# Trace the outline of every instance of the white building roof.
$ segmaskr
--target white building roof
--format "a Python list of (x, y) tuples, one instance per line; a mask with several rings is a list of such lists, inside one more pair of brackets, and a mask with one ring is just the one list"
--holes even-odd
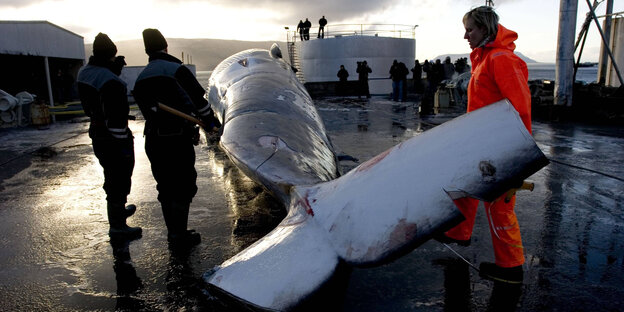
[(62, 28), (47, 21), (0, 21), (0, 54), (22, 55), (43, 56), (85, 60), (84, 37)]

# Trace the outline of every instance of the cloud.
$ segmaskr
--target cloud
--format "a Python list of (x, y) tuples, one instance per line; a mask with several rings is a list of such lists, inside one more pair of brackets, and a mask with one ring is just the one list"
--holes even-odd
[[(43, 2), (45, 1), (41, 0), (1, 0), (0, 3), (0, 8), (21, 8), (26, 7)], [(57, 2), (62, 1), (64, 0), (52, 0), (50, 1)]]
[[(296, 23), (300, 20), (307, 18), (315, 25), (323, 14), (329, 21), (334, 23), (354, 19), (360, 20), (365, 16), (382, 11), (392, 6), (396, 5), (396, 1), (388, 0), (347, 0), (343, 1), (329, 0), (305, 1), (281, 0), (239, 0), (235, 1), (227, 0), (218, 0), (209, 2), (213, 5), (232, 8), (237, 8), (243, 10), (255, 9), (276, 11), (281, 13), (275, 22), (279, 24), (291, 23)], [(192, 2), (196, 0), (177, 0), (176, 4), (182, 4), (185, 2)], [(175, 1), (167, 0), (157, 0), (157, 1), (170, 4)], [(256, 17), (261, 20), (261, 16)]]

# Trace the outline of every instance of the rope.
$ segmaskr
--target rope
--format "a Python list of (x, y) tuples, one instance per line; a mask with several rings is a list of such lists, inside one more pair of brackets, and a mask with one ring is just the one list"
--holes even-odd
[(466, 259), (447, 244), (441, 242), (441, 244), (448, 248), (451, 251), (467, 264), (478, 272), (480, 272), (479, 268), (478, 268), (473, 264)]
[(587, 171), (601, 175), (614, 179), (619, 181), (624, 182), (624, 179), (619, 177), (602, 172), (591, 169), (578, 166), (570, 164), (560, 161), (552, 159), (549, 159), (551, 162), (566, 166)]

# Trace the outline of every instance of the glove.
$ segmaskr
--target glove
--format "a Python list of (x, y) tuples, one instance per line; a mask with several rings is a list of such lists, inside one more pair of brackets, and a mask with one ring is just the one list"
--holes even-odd
[(214, 116), (214, 112), (211, 108), (208, 113), (208, 114), (201, 116), (200, 118), (206, 127), (206, 130), (212, 130), (216, 128), (218, 129), (222, 126), (218, 119)]
[(125, 61), (125, 57), (120, 55), (121, 56), (116, 56), (112, 64), (110, 70), (118, 76), (120, 76), (123, 68), (126, 64), (127, 65)]
[(197, 126), (193, 126), (192, 135), (192, 141), (195, 146), (196, 146), (199, 144), (200, 140), (200, 133), (199, 129), (201, 129)]

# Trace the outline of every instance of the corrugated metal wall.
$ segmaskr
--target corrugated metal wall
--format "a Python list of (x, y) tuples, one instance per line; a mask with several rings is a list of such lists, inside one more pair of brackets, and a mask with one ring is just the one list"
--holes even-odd
[(78, 59), (85, 60), (84, 41), (83, 37), (48, 22), (44, 21), (0, 21), (0, 54), (23, 55), (43, 56), (61, 58)]

